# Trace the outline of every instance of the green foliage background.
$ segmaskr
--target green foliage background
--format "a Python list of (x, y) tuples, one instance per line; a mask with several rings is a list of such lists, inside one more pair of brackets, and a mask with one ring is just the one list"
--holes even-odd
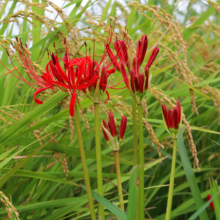
[[(160, 149), (163, 157), (159, 158), (156, 145), (153, 145), (145, 128), (145, 176), (147, 219), (164, 219), (167, 198), (172, 148), (171, 140), (163, 127), (162, 113), (159, 100), (166, 103), (166, 97), (180, 100), (183, 107), (186, 120), (190, 122), (193, 138), (197, 149), (201, 172), (194, 168), (195, 178), (191, 181), (197, 182), (203, 199), (210, 193), (208, 179), (212, 177), (218, 180), (220, 163), (219, 157), (220, 129), (219, 130), (220, 112), (219, 70), (220, 62), (220, 28), (219, 24), (220, 2), (204, 1), (190, 1), (185, 12), (180, 9), (185, 2), (174, 1), (172, 4), (161, 0), (149, 0), (147, 4), (129, 2), (126, 7), (118, 1), (89, 1), (82, 7), (82, 0), (64, 1), (62, 9), (49, 1), (36, 1), (1, 1), (0, 19), (0, 41), (1, 61), (9, 70), (14, 68), (8, 58), (6, 50), (16, 49), (15, 37), (21, 38), (23, 45), (26, 41), (31, 54), (32, 60), (38, 72), (42, 73), (48, 61), (46, 50), (54, 51), (53, 42), (55, 42), (58, 55), (62, 57), (64, 53), (63, 40), (67, 36), (69, 53), (74, 57), (85, 55), (84, 41), (87, 40), (87, 46), (93, 48), (94, 38), (96, 42), (95, 53), (98, 60), (103, 51), (105, 42), (109, 33), (106, 31), (116, 16), (115, 32), (123, 39), (125, 25), (128, 30), (131, 44), (131, 56), (134, 52), (135, 43), (144, 34), (148, 34), (149, 48), (157, 44), (160, 49), (158, 57), (152, 68), (151, 90), (146, 97), (146, 101), (148, 108), (148, 116), (147, 120), (152, 126), (156, 136), (165, 149)], [(90, 219), (86, 193), (79, 185), (84, 184), (76, 133), (71, 144), (70, 139), (69, 119), (68, 106), (68, 97), (64, 99), (67, 94), (62, 92), (53, 93), (49, 91), (44, 93), (40, 98), (45, 100), (43, 105), (36, 105), (33, 99), (34, 90), (24, 83), (20, 81), (1, 66), (0, 73), (0, 180), (1, 191), (6, 195), (19, 212), (21, 219)], [(130, 172), (133, 166), (132, 131), (131, 117), (129, 115), (131, 101), (127, 90), (109, 90), (111, 100), (104, 106), (114, 111), (119, 126), (121, 116), (117, 109), (121, 110), (128, 118), (128, 126), (126, 131), (124, 143), (120, 151), (122, 180), (124, 192), (124, 201), (128, 199)], [(173, 219), (187, 219), (197, 210), (194, 198), (192, 194), (178, 152), (172, 215)], [(93, 102), (81, 96), (80, 106), (84, 111), (89, 123), (90, 131), (86, 130), (85, 124), (81, 120), (81, 126), (92, 188), (95, 192), (97, 187), (96, 172), (96, 163), (94, 146), (94, 117), (90, 110)], [(102, 158), (105, 198), (118, 205), (114, 158), (102, 135)], [(56, 151), (66, 158), (70, 176), (66, 178), (61, 162), (56, 162), (54, 157)], [(14, 64), (24, 76), (28, 80), (25, 70), (11, 51), (10, 53)], [(110, 84), (114, 85), (122, 79), (121, 74), (117, 72), (111, 79)], [(2, 202), (0, 212), (0, 219), (7, 219), (7, 212)], [(186, 137), (184, 140), (192, 167), (193, 161)], [(207, 211), (209, 219), (214, 219), (214, 212), (208, 206)], [(106, 219), (110, 219), (115, 216), (106, 209)], [(106, 118), (105, 112), (101, 111), (101, 119)], [(53, 9), (53, 13), (46, 12), (45, 9)], [(125, 110), (118, 102), (125, 104)], [(199, 114), (197, 115), (193, 106), (197, 108)], [(124, 87), (122, 82), (118, 87)], [(161, 94), (154, 92), (159, 90)]]

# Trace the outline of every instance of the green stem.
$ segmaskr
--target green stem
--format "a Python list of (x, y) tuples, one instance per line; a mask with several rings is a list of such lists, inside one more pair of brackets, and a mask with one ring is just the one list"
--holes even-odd
[(84, 149), (82, 136), (80, 128), (80, 125), (78, 113), (77, 107), (75, 104), (75, 120), (77, 133), (79, 146), (81, 158), (82, 165), (83, 167), (84, 177), (87, 193), (89, 204), (90, 209), (91, 217), (92, 220), (96, 220), (96, 216), (93, 201), (91, 189), (90, 182), (87, 165), (86, 162), (85, 152)]
[(137, 119), (136, 106), (136, 102), (132, 96), (132, 111), (133, 119), (132, 117), (133, 127), (133, 138), (134, 154), (134, 165), (138, 165), (138, 145), (137, 130)]
[[(133, 141), (134, 157), (134, 166), (137, 166), (139, 162), (138, 159), (138, 140), (137, 133), (138, 135), (137, 124), (137, 117), (136, 106), (136, 102), (134, 98), (132, 96), (132, 112), (133, 118), (132, 116), (133, 128)], [(138, 220), (139, 220), (139, 192), (138, 190), (137, 201), (136, 211), (136, 215), (135, 219)]]
[(166, 214), (166, 218), (164, 219), (169, 220), (170, 220), (171, 211), (172, 207), (173, 194), (174, 184), (175, 170), (176, 158), (177, 144), (177, 140), (175, 137), (173, 140), (173, 150), (172, 165), (170, 179), (169, 189), (167, 205)]
[(139, 218), (140, 220), (144, 220), (145, 216), (144, 203), (144, 149), (143, 132), (143, 123), (142, 116), (143, 112), (141, 103), (139, 103), (138, 106), (138, 111), (139, 129), (139, 162), (140, 166), (139, 183), (139, 211), (140, 215)]
[(120, 168), (119, 155), (119, 151), (117, 150), (118, 151), (114, 151), (115, 159), (116, 168), (117, 180), (118, 192), (119, 198), (119, 202), (121, 210), (124, 211), (124, 204), (123, 199), (122, 186), (121, 181)]
[[(99, 103), (94, 103), (95, 123), (95, 132), (96, 150), (96, 154), (97, 172), (97, 176), (98, 190), (98, 194), (102, 196), (103, 196), (103, 186), (102, 169), (101, 151), (100, 136), (100, 127), (99, 110)], [(104, 208), (99, 202), (99, 219), (104, 220), (105, 218), (104, 212)]]

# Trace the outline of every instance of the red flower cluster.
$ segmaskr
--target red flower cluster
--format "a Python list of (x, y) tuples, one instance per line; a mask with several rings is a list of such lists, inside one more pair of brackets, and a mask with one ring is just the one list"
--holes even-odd
[[(74, 108), (76, 97), (76, 90), (80, 90), (86, 92), (87, 88), (89, 92), (90, 92), (95, 90), (99, 78), (100, 66), (102, 64), (99, 64), (88, 56), (84, 58), (78, 58), (70, 59), (69, 54), (66, 53), (62, 59), (58, 58), (56, 55), (52, 54), (52, 58), (46, 67), (46, 73), (43, 74), (42, 78), (49, 81), (51, 83), (58, 86), (62, 91), (69, 92), (71, 95), (70, 107), (69, 108), (71, 116), (74, 116)], [(106, 89), (107, 83), (107, 79), (111, 73), (115, 72), (115, 69), (106, 70), (104, 64), (102, 67), (100, 80), (99, 85), (100, 90), (104, 92)], [(59, 60), (63, 61), (65, 70), (62, 69)], [(52, 75), (53, 80), (50, 79)], [(109, 96), (107, 92), (108, 98)]]
[[(110, 75), (110, 74), (115, 72), (115, 68), (107, 70), (108, 67), (103, 66), (101, 67), (106, 53), (104, 53), (100, 63), (98, 63), (90, 58), (89, 56), (78, 58), (71, 59), (67, 52), (62, 59), (57, 57), (57, 55), (52, 54), (51, 59), (46, 66), (46, 72), (42, 76), (38, 75), (33, 66), (29, 54), (27, 54), (21, 42), (20, 41), (19, 55), (24, 66), (28, 72), (29, 77), (35, 81), (35, 83), (30, 82), (26, 81), (24, 77), (18, 72), (16, 66), (15, 68), (18, 74), (18, 76), (11, 71), (2, 63), (6, 69), (18, 78), (26, 83), (33, 88), (37, 90), (34, 95), (35, 102), (42, 105), (43, 101), (37, 99), (37, 95), (46, 89), (50, 89), (54, 90), (54, 86), (57, 86), (61, 91), (67, 92), (71, 94), (71, 99), (69, 109), (70, 116), (74, 116), (74, 107), (76, 100), (76, 91), (79, 90), (86, 92), (87, 88), (89, 92), (96, 90), (97, 83), (99, 84), (99, 88), (101, 92), (106, 92), (109, 100), (109, 95), (106, 90), (107, 84), (107, 79)], [(61, 62), (64, 64), (64, 70), (61, 66)], [(14, 65), (12, 61), (9, 56), (10, 61)], [(101, 78), (100, 75), (100, 68), (101, 70)]]
[[(213, 201), (210, 203), (210, 207), (211, 207), (213, 211), (215, 211)], [(207, 197), (207, 201), (208, 201), (212, 198), (211, 197), (208, 193)]]
[(177, 130), (181, 121), (181, 106), (179, 100), (177, 100), (177, 105), (174, 109), (168, 110), (168, 106), (167, 108), (164, 104), (162, 104), (162, 108), (163, 114), (167, 127), (169, 130), (172, 129)]
[[(146, 35), (144, 35), (141, 40), (137, 42), (137, 50), (136, 55), (133, 60), (133, 66), (130, 64), (127, 49), (126, 43), (124, 41), (118, 40), (114, 43), (114, 47), (117, 53), (117, 55), (115, 56), (109, 46), (109, 44), (106, 45), (107, 52), (112, 62), (117, 70), (121, 72), (125, 83), (127, 88), (132, 90), (133, 93), (137, 92), (141, 94), (142, 94), (148, 89), (149, 79), (149, 70), (159, 51), (159, 48), (157, 47), (154, 48), (152, 53), (145, 67), (144, 72), (145, 73), (140, 74), (140, 66), (142, 63), (144, 59), (147, 50), (148, 44), (148, 40)], [(130, 76), (130, 83), (129, 80), (128, 75), (125, 67), (126, 65)], [(117, 58), (119, 58), (119, 62), (118, 63)]]
[[(109, 115), (108, 125), (104, 119), (102, 121), (103, 126), (102, 128), (105, 139), (109, 144), (112, 149), (114, 150), (118, 150), (119, 146), (117, 139), (117, 133), (114, 116), (112, 112), (110, 112)], [(119, 139), (122, 140), (123, 140), (125, 131), (126, 129), (127, 122), (127, 118), (126, 116), (122, 116), (119, 133)]]

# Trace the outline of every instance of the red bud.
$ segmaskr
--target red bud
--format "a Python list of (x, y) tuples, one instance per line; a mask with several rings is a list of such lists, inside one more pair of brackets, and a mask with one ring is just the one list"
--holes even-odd
[(177, 105), (174, 109), (168, 110), (168, 106), (167, 108), (164, 104), (162, 104), (162, 108), (163, 114), (166, 124), (168, 128), (168, 129), (172, 128), (176, 130), (177, 130), (179, 125), (181, 121), (181, 108), (179, 100), (177, 100)]
[(102, 91), (104, 92), (106, 88), (107, 84), (107, 72), (105, 67), (103, 64), (101, 74), (100, 85), (101, 86), (99, 86)]
[[(109, 140), (108, 136), (103, 128), (102, 128), (104, 136), (106, 141), (108, 142)], [(105, 120), (103, 118), (102, 123), (103, 121), (103, 126), (108, 130), (109, 130), (108, 127), (108, 126)]]
[(120, 136), (119, 134), (120, 139), (123, 139), (126, 128), (127, 122), (127, 117), (126, 116), (122, 116), (120, 127)]
[(147, 67), (150, 68), (156, 57), (159, 52), (159, 48), (157, 47), (155, 47), (152, 52), (147, 64), (145, 68)]
[[(214, 212), (215, 210), (214, 205), (212, 201), (210, 204), (210, 206), (213, 210)], [(208, 193), (207, 197), (207, 201), (208, 201), (212, 198), (211, 197)]]
[(145, 90), (147, 90), (149, 85), (149, 68), (145, 68)]
[(112, 136), (115, 137), (117, 134), (115, 122), (113, 113), (111, 111), (109, 114), (109, 118), (108, 125)]
[(148, 44), (148, 42), (147, 35), (143, 35), (141, 41), (138, 41), (137, 46), (137, 56), (139, 61), (139, 65), (141, 65), (143, 61), (147, 50)]
[(122, 62), (125, 64), (127, 64), (128, 60), (127, 48), (125, 42), (120, 40), (116, 40), (116, 42), (114, 44), (115, 49), (120, 60)]

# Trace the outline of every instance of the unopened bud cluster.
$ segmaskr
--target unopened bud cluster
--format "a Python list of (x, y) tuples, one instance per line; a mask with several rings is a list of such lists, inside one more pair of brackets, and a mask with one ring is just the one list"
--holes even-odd
[(107, 142), (110, 148), (114, 151), (116, 151), (120, 149), (120, 145), (122, 140), (123, 140), (125, 131), (126, 130), (127, 122), (127, 118), (126, 116), (122, 116), (119, 133), (119, 141), (118, 141), (116, 125), (115, 126), (115, 121), (114, 116), (112, 112), (109, 112), (109, 116), (108, 125), (104, 119), (102, 121), (102, 126), (103, 132), (105, 139)]

